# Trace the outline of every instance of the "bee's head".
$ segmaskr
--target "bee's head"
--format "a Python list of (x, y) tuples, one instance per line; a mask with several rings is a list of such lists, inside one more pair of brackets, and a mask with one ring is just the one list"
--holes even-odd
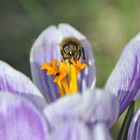
[(63, 51), (70, 57), (74, 56), (75, 54), (78, 50), (78, 44), (77, 46), (76, 42), (70, 41), (68, 42), (66, 42), (63, 47)]

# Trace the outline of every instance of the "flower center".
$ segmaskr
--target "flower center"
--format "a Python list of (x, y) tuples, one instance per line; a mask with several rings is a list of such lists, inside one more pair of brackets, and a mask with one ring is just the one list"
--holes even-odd
[(83, 64), (81, 63), (77, 60), (71, 59), (71, 64), (68, 60), (59, 62), (58, 61), (57, 59), (53, 59), (52, 62), (47, 62), (43, 64), (42, 63), (41, 70), (47, 70), (47, 75), (54, 75), (54, 80), (52, 81), (58, 85), (59, 92), (61, 97), (62, 96), (76, 93), (78, 90), (78, 75), (83, 69), (87, 67), (87, 66), (84, 62)]

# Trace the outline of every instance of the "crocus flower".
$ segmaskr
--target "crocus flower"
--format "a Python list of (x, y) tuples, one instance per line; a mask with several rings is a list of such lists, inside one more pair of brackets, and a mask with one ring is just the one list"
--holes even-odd
[[(95, 69), (94, 60), (91, 48), (88, 42), (85, 37), (80, 33), (70, 26), (66, 24), (60, 24), (58, 28), (54, 26), (51, 26), (44, 31), (35, 42), (32, 48), (30, 57), (31, 67), (33, 79), (37, 87), (32, 83), (32, 81), (23, 74), (14, 69), (9, 65), (1, 60), (0, 65), (0, 89), (2, 96), (0, 97), (3, 102), (1, 102), (1, 109), (0, 121), (3, 117), (7, 125), (1, 121), (0, 125), (6, 129), (0, 131), (0, 137), (5, 139), (9, 139), (13, 140), (18, 139), (37, 139), (42, 140), (46, 139), (53, 140), (53, 139), (68, 140), (74, 139), (75, 140), (92, 140), (97, 139), (112, 140), (108, 128), (114, 123), (118, 115), (118, 102), (117, 97), (105, 90), (94, 90), (95, 82)], [(40, 69), (42, 65), (47, 62), (51, 63), (55, 58), (59, 61), (61, 61), (61, 57), (59, 45), (63, 38), (67, 37), (72, 36), (78, 39), (84, 49), (85, 53), (87, 67), (83, 64), (80, 61), (76, 63), (72, 69), (76, 72), (76, 77), (78, 82), (77, 93), (71, 93), (70, 95), (61, 97), (60, 91), (57, 85), (54, 81), (54, 75), (46, 75), (46, 71), (43, 71)], [(14, 128), (12, 129), (10, 124), (14, 124)], [(9, 107), (11, 107), (11, 111), (9, 111)], [(33, 111), (29, 113), (31, 109)], [(16, 121), (19, 117), (19, 121)], [(20, 121), (22, 119), (25, 121)]]
[[(100, 90), (87, 90), (82, 96), (80, 93), (74, 94), (68, 96), (62, 97), (53, 103), (47, 106), (45, 101), (41, 94), (33, 84), (26, 76), (14, 69), (6, 63), (1, 61), (0, 64), (1, 93), (0, 99), (2, 100), (0, 103), (0, 110), (1, 114), (0, 119), (5, 121), (0, 121), (0, 125), (2, 128), (0, 132), (0, 138), (15, 140), (16, 139), (29, 139), (33, 138), (39, 140), (48, 140), (46, 139), (52, 140), (57, 138), (58, 140), (69, 139), (67, 140), (74, 139), (95, 139), (100, 137), (99, 132), (103, 138), (107, 139), (111, 139), (110, 135), (107, 128), (113, 124), (117, 117), (118, 112), (117, 103), (118, 103), (116, 97), (111, 93)], [(95, 133), (98, 133), (97, 137), (96, 137)], [(13, 123), (15, 127), (11, 127), (12, 126)], [(96, 123), (99, 121), (101, 123)], [(108, 112), (108, 114), (105, 113)], [(23, 129), (23, 131), (20, 130)]]
[(51, 26), (42, 32), (41, 34), (35, 42), (31, 50), (30, 60), (33, 79), (35, 83), (43, 94), (46, 99), (49, 103), (56, 100), (56, 99), (60, 97), (60, 94), (57, 85), (53, 82), (54, 78), (54, 76), (46, 75), (46, 71), (41, 71), (40, 68), (44, 63), (48, 62), (52, 63), (53, 59), (58, 59), (56, 60), (61, 61), (62, 58), (60, 50), (60, 44), (64, 38), (73, 36), (79, 40), (85, 52), (85, 55), (88, 67), (79, 73), (78, 77), (79, 85), (78, 90), (79, 92), (83, 92), (88, 88), (92, 88), (93, 90), (95, 83), (95, 63), (91, 47), (87, 40), (86, 41), (86, 37), (70, 26), (65, 24), (61, 24), (57, 27), (53, 26)]
[[(120, 79), (116, 80), (115, 84), (111, 82), (115, 74), (112, 74), (103, 90), (95, 90), (95, 69), (94, 60), (91, 48), (85, 37), (80, 33), (70, 26), (66, 24), (61, 24), (57, 27), (51, 26), (41, 33), (41, 34), (35, 42), (32, 48), (31, 53), (30, 59), (32, 75), (36, 86), (32, 83), (30, 79), (23, 74), (15, 70), (10, 66), (4, 62), (0, 61), (0, 86), (1, 94), (6, 95), (5, 100), (1, 105), (2, 118), (5, 118), (5, 122), (9, 123), (14, 121), (15, 126), (13, 130), (15, 135), (11, 135), (10, 139), (20, 138), (21, 140), (25, 138), (23, 135), (28, 139), (35, 138), (40, 140), (47, 139), (51, 140), (55, 139), (62, 140), (72, 140), (70, 139), (79, 140), (112, 140), (108, 129), (112, 126), (119, 115), (129, 104), (130, 101), (134, 99), (139, 89), (139, 87), (136, 82), (139, 81), (138, 73), (137, 73), (139, 66), (139, 59), (135, 62), (133, 58), (138, 55), (138, 48), (137, 44), (133, 51), (133, 45), (137, 40), (136, 38), (127, 46), (123, 54), (125, 54), (126, 58), (125, 62), (120, 59), (119, 62), (122, 65), (117, 64), (116, 68), (118, 72), (121, 67), (122, 69), (122, 75), (120, 73)], [(64, 37), (72, 36), (78, 39), (85, 51), (86, 62), (87, 66), (82, 69), (79, 74), (75, 76), (78, 82), (77, 92), (75, 93), (72, 92), (70, 95), (61, 97), (60, 91), (57, 84), (54, 82), (55, 76), (53, 75), (46, 75), (46, 71), (40, 69), (43, 64), (46, 63), (52, 66), (52, 61), (56, 59), (61, 63), (61, 55), (59, 45)], [(6, 135), (5, 139), (8, 139), (12, 128), (7, 124), (4, 130), (0, 132), (0, 136)], [(27, 112), (23, 115), (24, 120), (22, 124), (22, 121), (17, 121), (17, 124), (14, 120), (19, 116), (17, 115), (22, 116), (23, 112)], [(60, 79), (65, 78), (67, 72), (67, 68), (65, 73), (62, 69), (62, 71)], [(129, 59), (133, 59), (129, 63), (131, 62), (135, 67), (130, 67), (127, 63)], [(25, 131), (19, 131), (19, 127), (22, 125)], [(132, 86), (127, 86), (121, 89), (121, 85), (131, 85), (132, 82)], [(34, 113), (27, 113), (32, 109), (30, 108), (34, 108)], [(10, 119), (6, 117), (8, 112), (8, 116), (11, 116), (15, 119)], [(133, 91), (133, 96), (129, 97), (131, 95), (128, 91)], [(131, 50), (132, 48), (133, 52), (129, 51), (129, 55), (127, 55), (127, 50)], [(74, 65), (74, 73), (78, 69)], [(16, 104), (15, 100), (18, 100), (22, 102)], [(123, 74), (130, 69), (131, 69), (128, 74)], [(120, 109), (118, 111), (118, 98), (119, 102)], [(137, 68), (136, 74), (132, 72)], [(119, 92), (124, 90), (127, 92), (122, 92), (119, 95)], [(16, 110), (21, 107), (21, 112)], [(12, 109), (9, 113), (9, 105)], [(13, 112), (17, 112), (16, 113), (14, 117)], [(77, 66), (81, 66), (82, 62)], [(1, 126), (5, 125), (1, 122)], [(11, 94), (10, 97), (6, 94)], [(137, 90), (131, 90), (129, 89), (136, 89)], [(4, 99), (4, 96), (0, 97)], [(27, 107), (24, 106), (25, 103)], [(3, 103), (7, 103), (6, 105)], [(30, 130), (34, 130), (33, 132)], [(122, 81), (123, 76), (124, 78)]]

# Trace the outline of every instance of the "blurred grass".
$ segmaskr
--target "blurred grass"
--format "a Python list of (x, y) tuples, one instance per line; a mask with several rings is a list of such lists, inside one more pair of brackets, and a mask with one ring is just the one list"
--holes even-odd
[[(104, 86), (105, 83), (120, 55), (126, 43), (140, 31), (140, 1), (138, 0), (76, 0), (78, 1), (72, 0), (67, 1), (63, 0), (16, 0), (14, 1), (10, 0), (0, 1), (0, 59), (4, 60), (19, 70), (30, 76), (29, 55), (30, 49), (34, 41), (41, 31), (52, 23), (56, 25), (61, 22), (65, 22), (70, 24), (76, 28), (86, 36), (92, 45), (96, 63), (97, 75), (97, 86), (100, 87)], [(118, 134), (116, 129), (120, 128), (123, 116), (118, 121), (114, 127), (115, 132), (114, 136)], [(140, 100), (137, 104), (137, 108), (140, 104)]]
[(48, 17), (46, 8), (45, 7), (39, 0), (19, 0), (20, 3), (27, 12), (32, 18), (34, 21), (35, 22), (36, 22), (39, 27), (43, 27), (44, 25), (44, 29), (46, 27), (45, 24), (47, 24), (49, 21), (47, 17)]

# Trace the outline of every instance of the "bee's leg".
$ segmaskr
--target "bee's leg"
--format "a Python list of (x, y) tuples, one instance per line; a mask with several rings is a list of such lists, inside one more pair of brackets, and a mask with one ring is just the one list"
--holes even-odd
[(83, 47), (81, 47), (82, 52), (83, 54), (83, 58), (85, 64), (86, 62), (85, 52)]
[(80, 49), (76, 55), (76, 59), (79, 60), (81, 56), (82, 50)]
[(70, 64), (73, 64), (71, 60), (69, 58), (68, 61)]
[(63, 51), (61, 50), (62, 61), (66, 60), (65, 59)]
[(75, 62), (76, 64), (77, 62), (77, 61), (76, 57), (73, 57), (73, 59)]
[(66, 57), (64, 56), (62, 61), (65, 62), (63, 61), (68, 62), (71, 64), (72, 64), (72, 63), (69, 57)]
[(63, 56), (63, 51), (61, 49), (61, 56)]

